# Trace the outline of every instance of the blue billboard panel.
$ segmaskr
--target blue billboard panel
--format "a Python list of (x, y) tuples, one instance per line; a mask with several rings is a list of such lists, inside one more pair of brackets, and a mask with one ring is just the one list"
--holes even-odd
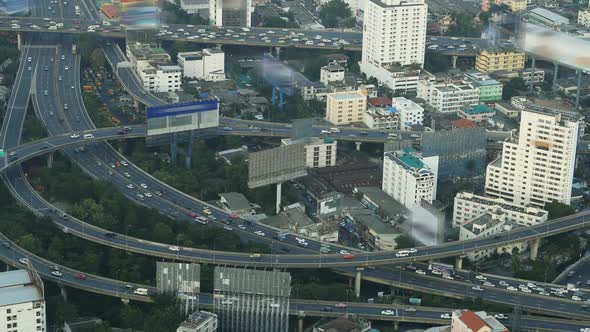
[(147, 109), (147, 122), (148, 136), (157, 135), (215, 127), (219, 126), (219, 101), (216, 99), (206, 99), (195, 101), (149, 107)]

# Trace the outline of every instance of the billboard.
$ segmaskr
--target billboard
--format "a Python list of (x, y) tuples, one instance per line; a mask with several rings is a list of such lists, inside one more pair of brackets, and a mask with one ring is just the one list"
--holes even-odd
[[(30, 2), (27, 0), (0, 0), (0, 11), (4, 13), (9, 15), (19, 13), (23, 13), (23, 14), (28, 12), (30, 7), (29, 6)], [(44, 4), (39, 4), (42, 5)]]
[(159, 0), (120, 0), (121, 16), (121, 23), (125, 25), (127, 30), (156, 29), (160, 26), (160, 10), (157, 4)]
[(272, 184), (281, 183), (299, 177), (307, 175), (305, 161), (304, 144), (293, 144), (249, 154), (249, 170), (248, 187), (252, 189)]
[(532, 24), (523, 24), (519, 41), (520, 47), (529, 54), (548, 60), (555, 61), (562, 65), (585, 71), (590, 71), (590, 42), (567, 34), (562, 32), (558, 32), (539, 26)]
[(147, 120), (147, 136), (157, 135), (215, 127), (219, 126), (219, 101), (216, 99), (203, 99), (203, 100), (148, 107), (146, 116)]

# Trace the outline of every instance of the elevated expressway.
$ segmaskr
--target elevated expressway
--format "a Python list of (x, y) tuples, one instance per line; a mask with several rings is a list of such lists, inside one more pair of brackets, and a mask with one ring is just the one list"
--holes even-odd
[[(391, 277), (391, 270), (388, 272), (384, 270), (376, 269), (375, 273), (383, 272), (381, 273), (385, 276), (381, 277), (378, 275), (375, 277), (383, 283), (392, 284), (399, 283), (403, 285), (405, 283), (411, 283), (414, 285), (423, 284), (423, 286), (416, 286), (416, 289), (421, 290), (428, 292), (431, 290), (430, 292), (436, 293), (438, 292), (447, 294), (452, 293), (453, 296), (458, 297), (466, 296), (469, 292), (466, 286), (461, 283), (457, 287), (460, 289), (454, 291), (454, 294), (451, 286), (450, 288), (448, 283), (437, 281), (433, 281), (422, 279), (414, 280), (410, 280), (410, 277), (419, 278), (424, 278), (421, 276), (413, 275), (409, 276), (400, 270), (399, 274), (399, 278), (397, 281)], [(551, 310), (560, 306), (565, 306), (569, 307), (571, 305), (571, 308), (565, 309), (570, 312), (574, 312), (573, 316), (576, 316), (575, 312), (577, 307), (575, 304), (568, 303), (568, 301), (558, 300), (555, 302), (565, 302), (563, 303), (556, 303), (554, 307), (552, 300), (542, 299), (543, 302), (547, 302), (549, 306), (548, 310), (543, 310), (543, 312), (551, 312), (559, 314), (559, 312), (563, 312), (565, 308), (556, 310)], [(46, 213), (54, 210), (51, 206), (42, 208), (37, 208), (37, 206), (33, 206), (28, 204), (29, 201), (22, 199), (20, 202), (30, 207), (38, 213)], [(517, 296), (512, 296), (515, 298), (508, 303), (527, 302), (527, 296), (521, 296), (520, 294)], [(524, 303), (524, 306), (528, 308), (534, 308), (535, 305), (532, 300), (531, 303)], [(371, 277), (371, 272), (367, 272), (364, 277)], [(436, 288), (429, 285), (440, 286), (438, 291), (433, 289)], [(190, 198), (190, 203), (194, 204), (194, 199)], [(350, 271), (347, 273), (354, 273), (354, 270), (344, 269)], [(71, 228), (62, 228), (66, 230), (71, 231)], [(33, 202), (33, 196), (28, 198)], [(407, 277), (407, 281), (402, 279)], [(540, 301), (537, 296), (536, 301)], [(540, 309), (540, 305), (536, 306)], [(581, 315), (577, 317), (585, 317)], [(503, 300), (498, 301), (503, 303)], [(25, 186), (29, 184), (26, 182)], [(31, 193), (35, 191), (30, 190)], [(162, 212), (163, 210), (161, 207), (160, 209)], [(78, 91), (78, 89), (72, 89)], [(523, 301), (522, 298), (526, 298)], [(65, 130), (66, 132), (69, 130)]]

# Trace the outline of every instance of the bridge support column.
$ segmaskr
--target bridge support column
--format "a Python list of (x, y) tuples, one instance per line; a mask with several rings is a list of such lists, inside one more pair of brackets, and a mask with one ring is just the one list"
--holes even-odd
[(578, 110), (580, 101), (581, 87), (582, 70), (577, 70), (576, 74), (577, 74), (576, 94), (575, 103), (575, 107), (576, 111)]
[(47, 166), (48, 168), (52, 168), (54, 157), (54, 153), (52, 152), (47, 155)]
[(61, 296), (66, 303), (67, 301), (67, 291), (65, 287), (65, 286), (60, 285), (59, 288), (60, 288), (60, 292)]
[(358, 298), (360, 297), (361, 281), (361, 274), (363, 270), (363, 268), (357, 268), (356, 274), (355, 277), (355, 297)]
[(532, 240), (530, 244), (530, 260), (536, 260), (537, 256), (538, 256), (538, 252), (540, 241), (540, 239), (534, 239), (536, 240)]
[(531, 62), (531, 78), (529, 84), (529, 92), (531, 93), (533, 92), (533, 88), (534, 78), (533, 80), (534, 75), (536, 62), (536, 59), (533, 55)]
[(10, 271), (10, 265), (6, 264), (6, 272)]
[(299, 332), (303, 332), (303, 322), (305, 315), (302, 313), (301, 312), (298, 316), (298, 330)]
[(128, 300), (130, 299), (121, 298), (122, 303), (125, 303), (123, 304), (128, 305), (130, 301)]
[(276, 189), (276, 214), (278, 214), (280, 213), (281, 205), (280, 207), (281, 202), (282, 188), (282, 183), (278, 183)]
[(394, 331), (399, 331), (399, 321), (395, 321), (394, 324)]
[(455, 259), (455, 268), (456, 270), (460, 270), (462, 269), (463, 257), (459, 256), (458, 255)]
[(177, 142), (177, 134), (175, 133), (173, 133), (172, 140), (170, 144), (170, 148), (171, 160), (172, 164), (175, 164), (177, 160), (177, 156), (178, 150), (177, 152), (178, 147)]
[(362, 142), (355, 142), (356, 146), (356, 150), (359, 151), (360, 151)]
[(552, 85), (552, 92), (557, 92), (557, 82), (559, 65), (556, 61), (554, 64), (553, 78)]
[(452, 58), (452, 68), (455, 69), (457, 68), (457, 63), (458, 57), (457, 55), (453, 55)]
[(280, 47), (277, 47), (275, 48), (276, 52), (276, 58), (280, 60), (280, 51), (281, 51)]
[(139, 101), (136, 99), (134, 99), (134, 107), (137, 113), (138, 111), (139, 113)]
[(17, 46), (18, 50), (21, 50), (22, 44), (22, 35), (19, 31), (19, 33), (17, 33)]
[(192, 152), (194, 133), (191, 129), (190, 134), (190, 136), (189, 141), (187, 147), (187, 152), (185, 158), (185, 167), (188, 169), (192, 168), (191, 167)]

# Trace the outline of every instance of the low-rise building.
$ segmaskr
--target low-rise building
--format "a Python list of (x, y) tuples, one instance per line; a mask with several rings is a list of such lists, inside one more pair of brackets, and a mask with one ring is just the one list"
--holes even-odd
[(353, 191), (354, 194), (360, 198), (361, 203), (371, 210), (375, 211), (380, 217), (389, 222), (393, 222), (397, 223), (405, 219), (408, 209), (380, 188), (376, 187), (356, 187)]
[(455, 196), (454, 203), (453, 219), (452, 223), (453, 227), (458, 227), (466, 223), (476, 217), (487, 212), (498, 211), (503, 211), (508, 221), (524, 226), (532, 226), (547, 221), (548, 217), (548, 212), (538, 207), (528, 206), (525, 207), (510, 203), (500, 198), (495, 198), (482, 196), (467, 192), (460, 192)]
[(220, 151), (216, 153), (216, 158), (218, 159), (222, 159), (226, 164), (231, 165), (232, 165), (232, 161), (237, 160), (248, 160), (248, 147), (244, 145), (238, 148)]
[(475, 69), (482, 73), (487, 74), (502, 70), (507, 71), (515, 71), (524, 69), (526, 57), (525, 53), (521, 51), (518, 51), (512, 48), (498, 48), (494, 49), (485, 49), (479, 52), (476, 59)]
[(340, 82), (344, 81), (345, 75), (345, 68), (337, 63), (329, 63), (328, 65), (321, 67), (320, 72), (320, 82), (324, 83), (327, 87), (332, 82)]
[(543, 24), (549, 27), (554, 28), (563, 25), (569, 24), (569, 19), (554, 12), (547, 9), (540, 7), (538, 7), (533, 9), (528, 13), (528, 17), (529, 21), (536, 22)]
[(411, 65), (407, 66), (400, 66), (396, 64), (392, 64), (383, 66), (377, 66), (371, 63), (365, 63), (361, 62), (360, 64), (362, 72), (366, 74), (367, 77), (373, 77), (377, 79), (380, 84), (384, 85), (393, 91), (394, 94), (404, 94), (416, 91), (419, 80), (434, 80), (434, 76), (418, 66)]
[(491, 108), (484, 104), (480, 104), (475, 106), (469, 106), (461, 108), (457, 113), (458, 118), (466, 119), (472, 121), (476, 123), (485, 122), (490, 118), (492, 118), (495, 114), (495, 109)]
[(209, 49), (204, 49), (200, 51), (186, 52), (179, 52), (177, 57), (178, 59), (178, 65), (182, 68), (184, 77), (199, 79), (207, 81), (220, 81), (225, 79), (224, 64), (224, 52), (219, 48), (213, 48)]
[(44, 286), (42, 280), (34, 271), (20, 270), (14, 270), (0, 273), (0, 330), (6, 332), (31, 331), (46, 331), (46, 323), (44, 293)]
[(580, 10), (578, 13), (578, 18), (577, 23), (585, 27), (590, 27), (590, 9), (583, 9), (585, 10)]
[(494, 103), (494, 108), (501, 113), (510, 118), (516, 118), (519, 116), (521, 109), (514, 107), (510, 102), (500, 101), (502, 102), (498, 102)]
[(432, 203), (436, 196), (438, 165), (438, 156), (424, 158), (412, 148), (404, 148), (406, 149), (384, 153), (382, 190), (407, 207), (418, 204), (423, 200)]
[(545, 70), (541, 68), (536, 67), (533, 73), (531, 68), (522, 69), (515, 71), (510, 71), (502, 70), (493, 72), (493, 76), (499, 80), (504, 81), (509, 80), (513, 78), (522, 78), (525, 83), (529, 85), (531, 77), (533, 77), (533, 83), (542, 83), (545, 79)]
[(527, 0), (493, 0), (493, 1), (496, 5), (500, 5), (504, 4), (508, 6), (512, 12), (523, 11), (521, 10), (526, 10), (527, 6)]
[(262, 219), (260, 222), (278, 229), (288, 231), (294, 234), (298, 234), (306, 236), (310, 238), (328, 242), (338, 242), (338, 220), (330, 218), (320, 219), (319, 222), (314, 222), (306, 215), (304, 206), (300, 205), (293, 205), (286, 207), (277, 215)]
[(180, 0), (180, 7), (188, 13), (186, 14), (203, 14), (208, 13), (209, 9), (209, 0)]
[(216, 314), (210, 312), (204, 311), (199, 311), (190, 315), (188, 319), (180, 324), (176, 331), (177, 332), (213, 332), (217, 331), (217, 323), (218, 319)]
[[(488, 212), (474, 218), (461, 226), (460, 225), (459, 237), (460, 241), (483, 237), (493, 236), (502, 232), (511, 230), (518, 225), (506, 221), (506, 214), (501, 210)], [(522, 252), (528, 248), (528, 242), (521, 242), (501, 247), (486, 249), (467, 253), (466, 256), (470, 261), (478, 261), (489, 257), (495, 253), (502, 254), (510, 254)]]
[(341, 125), (357, 122), (361, 122), (363, 119), (363, 115), (367, 108), (367, 95), (360, 92), (353, 92), (345, 91), (343, 92), (327, 93), (326, 110), (326, 120), (334, 124)]
[(369, 211), (353, 211), (346, 212), (346, 216), (354, 223), (359, 234), (366, 242), (371, 249), (381, 251), (394, 250), (397, 246), (396, 238), (402, 235), (402, 231), (391, 223), (383, 221), (379, 216)]
[(227, 193), (223, 193), (219, 194), (220, 198), (219, 203), (223, 210), (230, 214), (234, 214), (240, 217), (251, 215), (255, 214), (255, 210), (252, 206), (248, 200), (243, 194), (235, 192), (231, 192)]
[(312, 332), (366, 332), (371, 330), (371, 322), (367, 320), (356, 319), (351, 317), (341, 317), (334, 319), (313, 328)]
[(424, 109), (419, 105), (413, 101), (404, 97), (396, 97), (392, 99), (392, 104), (391, 106), (395, 112), (399, 114), (399, 120), (400, 124), (399, 129), (404, 130), (409, 130), (411, 126), (416, 125), (422, 125), (424, 116)]
[(473, 312), (469, 310), (456, 310), (452, 313), (451, 332), (511, 332), (493, 316), (489, 315), (485, 311)]
[(475, 87), (471, 84), (466, 82), (434, 82), (426, 80), (423, 80), (418, 83), (417, 93), (417, 97), (423, 99), (431, 106), (440, 112), (457, 112), (461, 107), (471, 105), (478, 105), (480, 96), (479, 88)]
[(480, 94), (479, 102), (483, 103), (502, 99), (503, 84), (498, 81), (493, 79), (489, 76), (478, 72), (470, 72), (465, 75), (466, 80), (471, 83), (475, 87), (479, 88)]
[(321, 138), (315, 137), (304, 137), (299, 139), (287, 138), (281, 140), (282, 144), (283, 145), (304, 144), (304, 154), (306, 167), (314, 168), (318, 168), (336, 165), (337, 147), (337, 141), (330, 137)]

